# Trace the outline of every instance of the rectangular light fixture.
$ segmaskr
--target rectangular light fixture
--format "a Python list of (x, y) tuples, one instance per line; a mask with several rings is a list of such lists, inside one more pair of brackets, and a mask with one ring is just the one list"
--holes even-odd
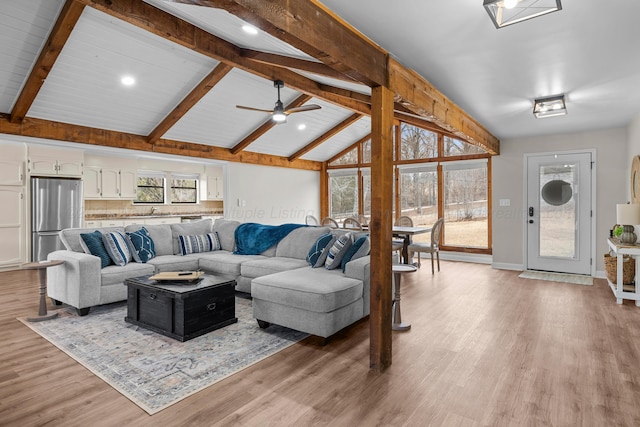
[(516, 23), (557, 11), (562, 9), (561, 0), (484, 0), (484, 6), (497, 29)]
[(533, 113), (536, 118), (543, 118), (556, 116), (563, 115), (567, 114), (566, 104), (565, 103), (564, 94), (548, 97), (535, 99), (534, 104)]

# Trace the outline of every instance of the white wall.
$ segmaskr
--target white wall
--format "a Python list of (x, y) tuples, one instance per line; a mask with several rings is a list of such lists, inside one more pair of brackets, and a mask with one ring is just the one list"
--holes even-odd
[[(630, 160), (635, 156), (640, 155), (640, 113), (634, 119), (628, 126), (628, 147), (627, 155)], [(631, 181), (630, 176), (631, 162), (629, 162), (627, 166), (627, 176), (630, 178), (627, 181), (627, 191), (630, 195), (630, 185)]]
[[(524, 186), (524, 154), (542, 152), (548, 153), (586, 149), (596, 151), (596, 203), (596, 233), (594, 237), (596, 245), (596, 271), (604, 271), (603, 253), (608, 253), (606, 239), (616, 220), (615, 205), (630, 200), (628, 181), (631, 159), (628, 155), (627, 129), (620, 128), (589, 132), (514, 139), (501, 141), (501, 154), (492, 159), (492, 187), (493, 219), (492, 230), (494, 267), (520, 269), (525, 265), (524, 233), (526, 202), (523, 192)], [(640, 155), (640, 117), (636, 133), (637, 151)], [(511, 199), (510, 207), (499, 207), (499, 199)]]
[[(320, 172), (236, 163), (228, 163), (228, 181), (226, 185), (225, 208), (225, 218), (245, 222), (255, 222), (276, 225), (286, 223), (304, 223), (306, 215), (311, 214), (319, 218), (320, 208)], [(238, 200), (242, 202), (238, 207)]]

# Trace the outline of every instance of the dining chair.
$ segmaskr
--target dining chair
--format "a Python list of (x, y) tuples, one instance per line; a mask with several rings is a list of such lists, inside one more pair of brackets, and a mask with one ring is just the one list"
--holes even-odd
[(305, 221), (306, 225), (315, 226), (319, 225), (319, 221), (318, 220), (315, 216), (311, 215), (307, 215), (305, 218)]
[(444, 218), (439, 218), (434, 224), (431, 231), (431, 239), (430, 243), (422, 242), (411, 243), (408, 248), (410, 252), (417, 252), (418, 256), (418, 268), (421, 264), (421, 260), (420, 258), (421, 252), (430, 253), (431, 257), (432, 274), (434, 274), (434, 254), (436, 255), (437, 261), (438, 271), (440, 271), (439, 254), (439, 244), (441, 232), (444, 224)]
[(339, 228), (339, 223), (338, 225), (337, 221), (330, 217), (326, 217), (321, 221), (321, 225), (324, 226), (328, 226), (331, 228), (335, 229)]
[(362, 224), (357, 220), (354, 218), (346, 218), (343, 222), (343, 229), (359, 230), (363, 230)]
[[(401, 216), (395, 220), (394, 225), (396, 226), (413, 227), (413, 222), (411, 218), (407, 216)], [(392, 252), (397, 251), (399, 255), (400, 259), (402, 259), (402, 252), (404, 245), (404, 240), (392, 239)]]

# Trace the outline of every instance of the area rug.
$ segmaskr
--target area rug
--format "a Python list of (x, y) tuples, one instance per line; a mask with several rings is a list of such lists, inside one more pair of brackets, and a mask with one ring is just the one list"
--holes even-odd
[(550, 281), (559, 282), (582, 285), (593, 285), (593, 278), (590, 276), (574, 274), (556, 273), (553, 272), (537, 271), (528, 270), (521, 273), (518, 277), (526, 279), (532, 279)]
[(92, 308), (88, 316), (78, 317), (73, 310), (59, 309), (59, 317), (52, 320), (32, 323), (23, 318), (17, 319), (70, 356), (150, 414), (157, 412), (304, 339), (308, 334), (273, 325), (266, 329), (260, 329), (252, 315), (251, 300), (236, 297), (236, 315), (238, 322), (183, 343), (137, 326), (125, 322), (126, 302)]

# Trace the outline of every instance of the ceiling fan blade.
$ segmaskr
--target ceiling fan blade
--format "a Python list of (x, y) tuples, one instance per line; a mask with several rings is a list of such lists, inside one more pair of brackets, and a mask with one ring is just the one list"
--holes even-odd
[(273, 111), (274, 110), (267, 109), (263, 109), (251, 107), (236, 105), (236, 108), (254, 111), (269, 113), (271, 114)]
[(308, 104), (310, 105), (306, 105), (289, 109), (285, 111), (285, 114), (290, 114), (299, 112), (310, 111), (314, 110), (321, 109), (321, 106), (314, 104)]

